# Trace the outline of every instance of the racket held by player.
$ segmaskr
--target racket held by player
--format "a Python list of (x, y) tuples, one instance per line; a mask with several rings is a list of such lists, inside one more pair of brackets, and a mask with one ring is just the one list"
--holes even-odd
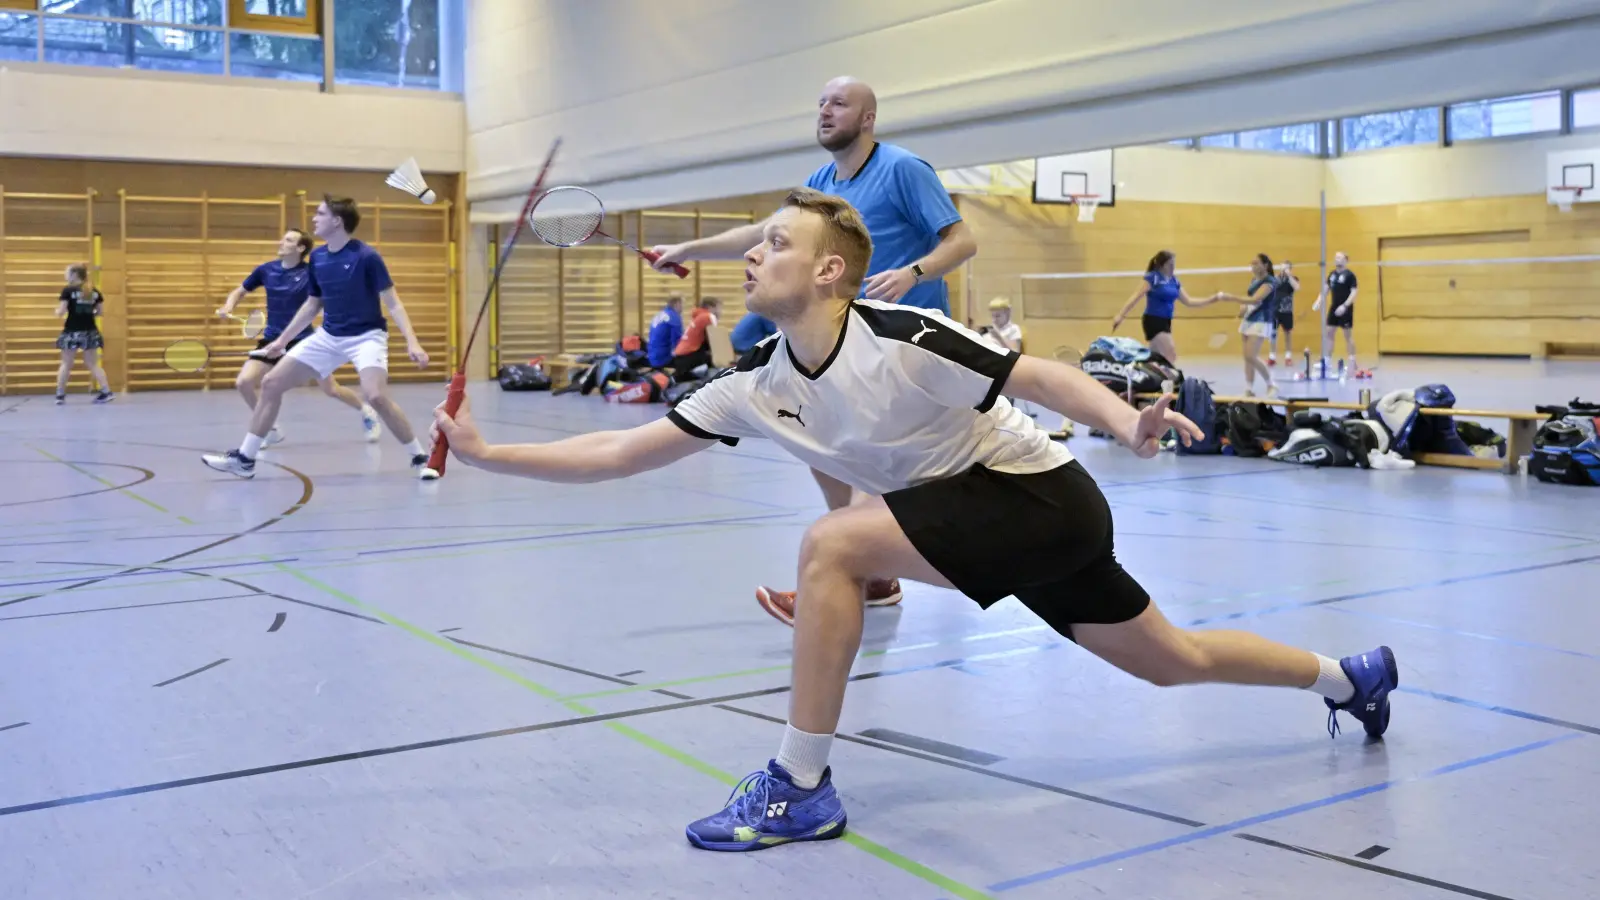
[[(573, 186), (559, 186), (544, 192), (526, 216), (536, 236), (546, 243), (561, 248), (569, 248), (585, 243), (594, 237), (600, 237), (629, 249), (653, 264), (659, 260), (660, 254), (644, 250), (631, 243), (613, 237), (600, 230), (606, 213), (603, 204), (598, 196), (584, 188)], [(689, 268), (677, 263), (671, 263), (667, 267), (682, 280), (691, 274)]]

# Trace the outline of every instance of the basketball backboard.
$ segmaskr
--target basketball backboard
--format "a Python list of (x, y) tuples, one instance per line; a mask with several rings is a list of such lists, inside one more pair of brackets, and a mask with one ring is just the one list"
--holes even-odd
[(1114, 151), (1109, 149), (1037, 158), (1035, 165), (1035, 177), (1033, 187), (1033, 199), (1035, 203), (1071, 203), (1071, 195), (1098, 194), (1098, 206), (1110, 207), (1115, 205)]
[(1567, 206), (1573, 203), (1600, 202), (1600, 192), (1596, 192), (1596, 173), (1600, 166), (1600, 148), (1584, 150), (1559, 151), (1547, 153), (1547, 199), (1550, 204)]

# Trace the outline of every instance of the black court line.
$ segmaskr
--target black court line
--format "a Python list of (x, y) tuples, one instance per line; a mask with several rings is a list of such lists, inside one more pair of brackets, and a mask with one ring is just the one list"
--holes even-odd
[[(612, 676), (573, 666), (457, 638), (452, 637), (447, 639), (458, 644), (576, 674), (582, 675), (625, 686), (635, 686), (637, 682), (627, 680), (620, 676)], [(693, 699), (688, 695), (663, 689), (657, 689), (651, 692), (678, 699)]]
[(24, 721), (22, 722), (18, 722), (10, 725), (0, 726), (0, 732), (7, 731), (26, 726), (31, 723)]
[(987, 766), (1005, 760), (1003, 756), (885, 728), (870, 728), (860, 732), (860, 736), (886, 743), (897, 744), (925, 752), (947, 757), (982, 766)]
[(436, 633), (444, 634), (462, 630), (462, 627), (453, 627), (455, 628), (441, 629)]
[(223, 658), (191, 671), (167, 680), (153, 685), (153, 687), (163, 687), (204, 672), (229, 661), (229, 658)]
[[(136, 466), (121, 464), (98, 462), (89, 463), (63, 460), (74, 465), (98, 465), (132, 470), (140, 473), (142, 477), (124, 484), (112, 486), (105, 486), (95, 489), (64, 495), (20, 501), (0, 503), (0, 508), (76, 499), (130, 488), (151, 480), (156, 476), (151, 470)], [(7, 460), (8, 463), (19, 462), (55, 462), (50, 460)]]
[(388, 555), (426, 550), (447, 549), (517, 543), (529, 543), (547, 540), (652, 531), (667, 531), (685, 528), (727, 524), (735, 524), (791, 517), (797, 514), (791, 512), (635, 525), (512, 537), (419, 545), (357, 552), (356, 556), (369, 556)]
[(270, 633), (277, 632), (282, 626), (286, 619), (287, 613), (279, 611), (276, 615), (272, 623), (267, 630)]
[(161, 601), (143, 604), (133, 604), (56, 612), (0, 617), (0, 622), (9, 621), (78, 615), (114, 611), (134, 610), (175, 605), (180, 605), (259, 596), (259, 593), (247, 593), (169, 601)]
[(1182, 626), (1190, 628), (1219, 622), (1251, 618), (1354, 600), (1429, 589), (1524, 573), (1587, 563), (1600, 560), (1600, 554), (1583, 557), (1498, 570), (1419, 583), (1352, 593), (1314, 600), (1191, 620)]
[(1390, 848), (1379, 845), (1373, 845), (1356, 854), (1355, 858), (1367, 861), (1370, 861), (1388, 851)]
[[(1008, 782), (1192, 828), (1208, 827), (1206, 823), (1029, 779), (939, 756), (914, 751), (890, 744), (865, 739), (840, 732), (836, 739), (863, 745)], [(1508, 898), (1467, 887), (1375, 865), (1364, 859), (1358, 859), (1329, 854), (1245, 833), (1237, 833), (1234, 837), (1255, 843), (1365, 870), (1371, 872), (1484, 900), (1513, 900)], [(719, 704), (714, 708), (781, 725), (786, 725), (785, 719), (725, 704)]]
[(631, 670), (629, 671), (620, 673), (615, 677), (622, 678), (642, 674), (645, 670)]
[(1336, 863), (1378, 874), (1482, 900), (1515, 900), (1509, 897), (1374, 864), (1364, 859), (1339, 856), (1250, 834), (1236, 834), (1236, 838), (1253, 843)]
[(1142, 486), (1155, 486), (1172, 483), (1265, 475), (1277, 475), (1303, 472), (1307, 469), (1294, 467), (1266, 469), (1253, 471), (1218, 473), (1149, 480), (1114, 482), (1096, 482), (1100, 488)]
[[(271, 526), (304, 508), (310, 501), (314, 492), (313, 481), (305, 474), (276, 462), (267, 461), (272, 465), (296, 477), (302, 485), (301, 496), (281, 513), (251, 527), (225, 536), (202, 545), (155, 561), (143, 566), (131, 566), (119, 572), (95, 577), (49, 589), (33, 594), (0, 602), (0, 607), (12, 605), (63, 592), (99, 584), (111, 578), (165, 565), (221, 546)], [(122, 441), (125, 445), (144, 446), (196, 452), (194, 448), (144, 442)]]

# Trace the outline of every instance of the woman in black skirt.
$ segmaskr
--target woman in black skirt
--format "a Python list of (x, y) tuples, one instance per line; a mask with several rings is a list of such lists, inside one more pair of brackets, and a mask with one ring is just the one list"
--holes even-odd
[(68, 284), (61, 292), (56, 314), (65, 319), (63, 331), (56, 341), (56, 347), (61, 350), (61, 361), (57, 378), (56, 404), (64, 404), (67, 385), (75, 352), (82, 351), (86, 365), (99, 389), (94, 402), (101, 403), (110, 401), (113, 397), (106, 375), (99, 361), (99, 352), (104, 344), (95, 319), (102, 309), (104, 299), (100, 292), (88, 284), (88, 266), (76, 263), (67, 269)]

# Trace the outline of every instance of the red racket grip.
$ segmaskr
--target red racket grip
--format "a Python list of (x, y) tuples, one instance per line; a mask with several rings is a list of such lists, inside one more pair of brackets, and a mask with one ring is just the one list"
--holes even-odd
[[(671, 263), (669, 266), (670, 270), (680, 278), (687, 278), (691, 273), (687, 267), (677, 263)], [(642, 256), (653, 264), (659, 260), (661, 255), (652, 251), (640, 250)]]
[[(465, 397), (466, 379), (464, 373), (458, 372), (453, 375), (448, 388), (444, 407), (447, 414), (453, 417), (458, 411)], [(432, 449), (427, 466), (442, 477), (444, 475), (448, 453), (448, 439), (441, 430)]]

